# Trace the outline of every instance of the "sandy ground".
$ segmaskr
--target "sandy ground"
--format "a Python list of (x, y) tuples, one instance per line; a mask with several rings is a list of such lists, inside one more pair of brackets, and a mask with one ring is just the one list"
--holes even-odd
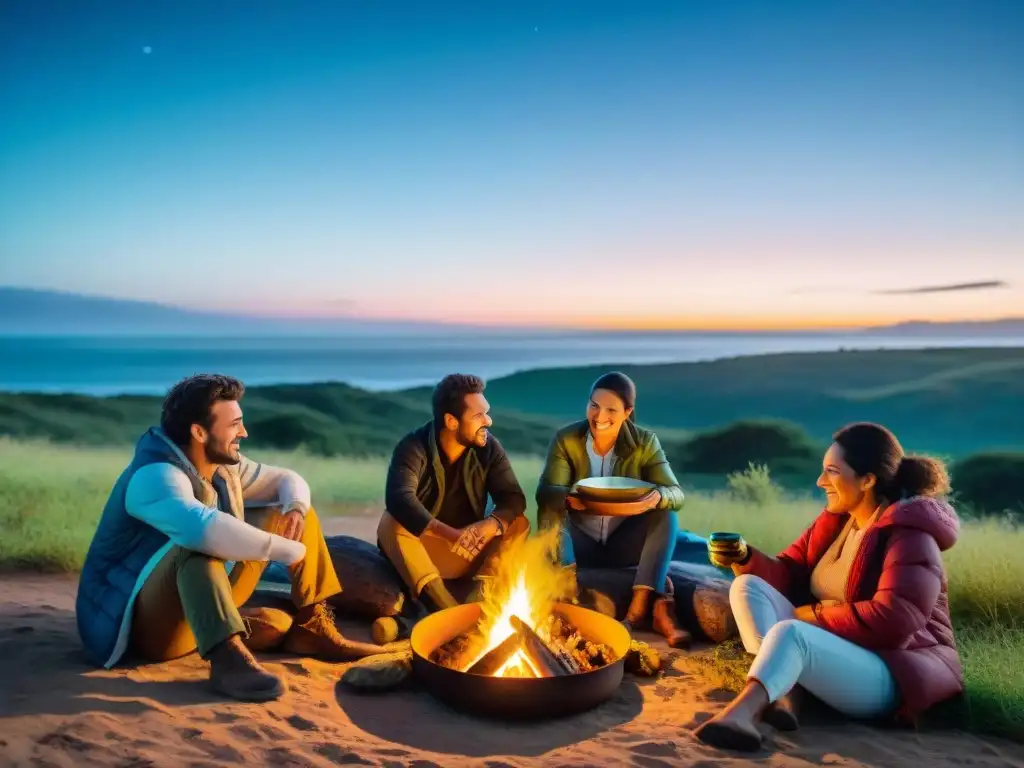
[[(373, 695), (357, 694), (336, 682), (342, 666), (276, 655), (264, 656), (267, 666), (287, 679), (289, 690), (284, 699), (265, 705), (239, 704), (206, 691), (207, 666), (194, 655), (171, 663), (104, 671), (89, 667), (80, 651), (73, 612), (76, 583), (74, 577), (0, 576), (0, 766), (130, 766), (299, 765), (462, 766), (700, 766), (710, 768), (753, 764), (771, 766), (1024, 766), (1024, 746), (965, 734), (875, 730), (861, 725), (831, 721), (808, 724), (796, 735), (777, 734), (767, 727), (765, 750), (752, 756), (725, 754), (694, 741), (688, 730), (720, 709), (729, 697), (688, 673), (677, 653), (663, 677), (647, 680), (627, 676), (615, 697), (600, 707), (582, 715), (551, 722), (517, 725), (475, 719), (452, 712), (415, 687)], [(373, 537), (375, 519), (332, 520), (329, 531)], [(368, 640), (367, 627), (345, 623), (345, 632)]]

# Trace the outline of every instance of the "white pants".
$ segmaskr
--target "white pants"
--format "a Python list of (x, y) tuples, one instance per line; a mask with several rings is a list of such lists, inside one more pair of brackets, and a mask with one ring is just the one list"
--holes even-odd
[(891, 712), (898, 702), (898, 688), (887, 666), (879, 656), (824, 629), (793, 618), (794, 606), (779, 592), (760, 577), (745, 574), (737, 577), (730, 587), (730, 603), (745, 650), (757, 656), (747, 676), (763, 684), (772, 703), (787, 693), (797, 684), (841, 713), (853, 718), (875, 718)]

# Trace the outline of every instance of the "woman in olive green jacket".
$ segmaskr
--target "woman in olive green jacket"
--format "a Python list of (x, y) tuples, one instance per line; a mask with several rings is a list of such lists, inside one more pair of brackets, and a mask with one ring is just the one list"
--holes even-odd
[[(683, 505), (683, 493), (654, 432), (637, 427), (634, 421), (636, 389), (630, 377), (614, 371), (599, 378), (592, 387), (585, 420), (564, 427), (555, 436), (537, 489), (538, 527), (558, 526), (561, 530), (560, 552), (563, 565), (589, 567), (637, 567), (633, 595), (625, 621), (635, 627), (651, 616), (654, 630), (667, 638), (672, 646), (685, 645), (690, 636), (676, 624), (674, 600), (668, 570), (677, 540), (678, 526), (676, 511)], [(579, 480), (599, 476), (618, 476), (645, 480), (657, 486), (649, 510), (630, 517), (603, 516), (586, 513), (583, 503), (571, 490)]]

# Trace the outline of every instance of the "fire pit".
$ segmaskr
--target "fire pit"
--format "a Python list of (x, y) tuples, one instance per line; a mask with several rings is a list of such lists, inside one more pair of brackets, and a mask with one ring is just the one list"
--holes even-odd
[(630, 646), (630, 636), (624, 625), (605, 615), (570, 604), (557, 603), (554, 612), (563, 615), (586, 639), (608, 646), (616, 658), (593, 670), (542, 677), (482, 674), (445, 666), (432, 660), (437, 650), (454, 639), (471, 632), (480, 622), (482, 612), (480, 603), (471, 603), (440, 611), (422, 620), (414, 627), (411, 639), (414, 675), (432, 695), (457, 710), (494, 717), (522, 719), (560, 716), (577, 713), (594, 707), (611, 697), (622, 681), (625, 658)]
[(413, 673), (433, 696), (459, 711), (496, 717), (523, 719), (566, 715), (592, 708), (610, 697), (621, 682), (631, 638), (625, 626), (606, 615), (565, 602), (574, 584), (570, 573), (556, 565), (552, 555), (558, 532), (533, 537), (502, 553), (491, 573), (483, 581), (480, 601), (436, 612), (416, 623), (411, 636)]

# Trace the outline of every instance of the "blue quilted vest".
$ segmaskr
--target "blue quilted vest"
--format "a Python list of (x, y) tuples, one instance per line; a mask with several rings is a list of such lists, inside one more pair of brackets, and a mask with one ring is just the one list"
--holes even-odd
[(90, 660), (101, 666), (112, 666), (123, 651), (118, 642), (141, 576), (155, 564), (150, 561), (170, 541), (163, 532), (127, 514), (125, 500), (129, 483), (136, 470), (154, 463), (169, 463), (181, 469), (190, 478), (197, 499), (208, 505), (220, 496), (225, 509), (231, 509), (227, 484), (219, 481), (212, 487), (198, 476), (196, 469), (180, 450), (157, 428), (150, 428), (138, 441), (132, 462), (118, 478), (108, 499), (87, 554), (80, 578), (76, 600), (76, 617), (79, 634)]

